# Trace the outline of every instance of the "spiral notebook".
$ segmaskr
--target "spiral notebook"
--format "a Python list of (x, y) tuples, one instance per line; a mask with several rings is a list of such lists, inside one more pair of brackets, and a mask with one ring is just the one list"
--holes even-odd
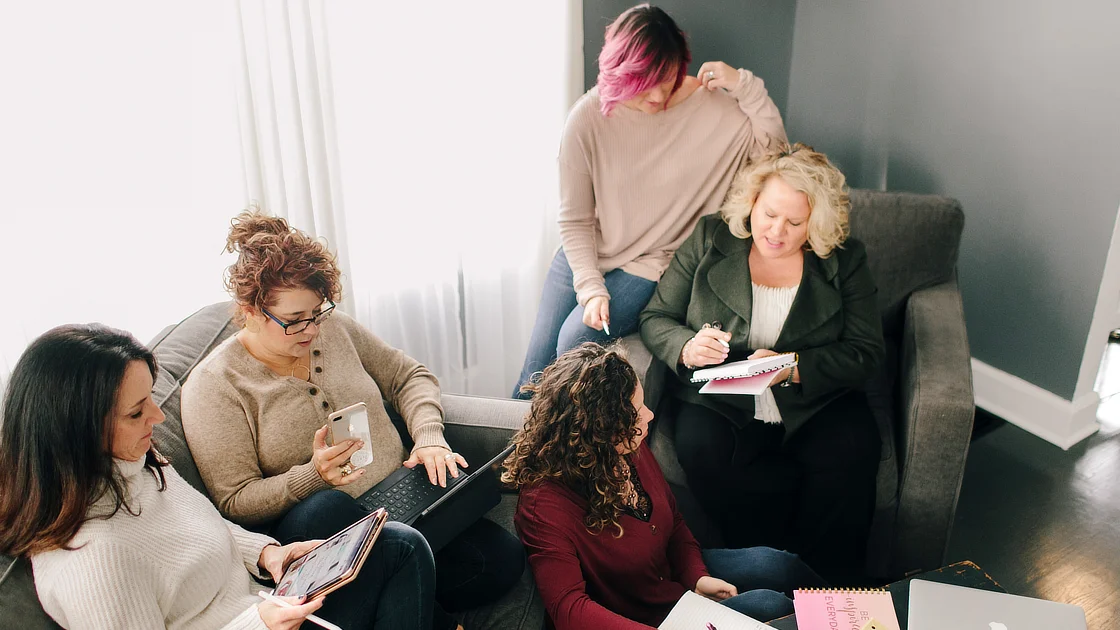
[(692, 383), (707, 382), (698, 392), (702, 394), (738, 394), (759, 395), (769, 387), (773, 372), (797, 365), (797, 355), (792, 352), (750, 360), (738, 361), (724, 365), (695, 371), (691, 379)]
[(799, 630), (863, 630), (869, 626), (879, 630), (900, 630), (891, 593), (884, 589), (808, 589), (794, 591), (795, 618)]

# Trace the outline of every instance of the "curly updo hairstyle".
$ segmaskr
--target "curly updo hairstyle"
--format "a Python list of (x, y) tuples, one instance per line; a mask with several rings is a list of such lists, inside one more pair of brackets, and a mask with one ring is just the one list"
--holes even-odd
[(631, 401), (639, 381), (636, 373), (617, 347), (605, 348), (593, 343), (584, 343), (562, 355), (544, 370), (539, 379), (525, 386), (534, 395), (525, 425), (514, 438), (515, 449), (504, 462), (503, 482), (519, 488), (547, 481), (558, 483), (588, 500), (589, 510), (585, 523), (590, 532), (599, 533), (609, 525), (617, 528), (617, 537), (624, 533), (618, 520), (624, 505), (626, 477), (623, 456), (617, 451), (619, 445), (632, 443), (638, 435), (639, 416)]
[[(252, 308), (259, 311), (271, 305), (277, 290), (308, 289), (326, 299), (338, 302), (341, 297), (341, 275), (334, 254), (330, 252), (324, 243), (290, 226), (285, 219), (267, 215), (254, 207), (240, 213), (232, 221), (226, 244), (225, 251), (238, 254), (237, 261), (228, 268), (225, 281), (226, 288), (239, 306)], [(239, 307), (235, 316), (240, 324), (244, 316)]]

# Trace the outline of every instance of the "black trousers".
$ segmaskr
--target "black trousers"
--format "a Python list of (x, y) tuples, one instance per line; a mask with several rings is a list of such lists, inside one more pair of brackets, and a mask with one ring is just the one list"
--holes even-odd
[[(433, 614), (433, 629), (456, 628), (457, 622), (447, 613), (463, 611), (497, 601), (519, 581), (524, 567), (525, 553), (519, 539), (488, 519), (479, 519), (434, 555), (435, 567), (435, 600), (437, 604)], [(328, 489), (317, 492), (298, 504), (272, 525), (270, 534), (283, 544), (305, 540), (328, 538), (365, 516), (367, 512), (356, 500), (340, 490)]]
[(693, 494), (723, 533), (728, 548), (764, 545), (795, 552), (833, 584), (862, 575), (875, 498), (875, 486), (881, 446), (877, 425), (863, 393), (851, 391), (832, 402), (816, 414), (785, 442), (785, 426), (753, 419), (740, 429), (718, 412), (702, 406), (676, 401), (675, 439), (677, 454)]

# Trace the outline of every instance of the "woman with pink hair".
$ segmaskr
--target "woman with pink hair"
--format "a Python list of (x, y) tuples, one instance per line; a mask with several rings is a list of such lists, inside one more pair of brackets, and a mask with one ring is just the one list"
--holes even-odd
[(514, 396), (524, 396), (521, 386), (565, 351), (585, 341), (605, 342), (637, 331), (638, 317), (674, 254), (702, 216), (717, 212), (738, 169), (749, 161), (787, 142), (782, 119), (761, 80), (745, 68), (737, 70), (719, 60), (702, 64), (696, 77), (686, 74), (692, 57), (683, 32), (665, 11), (643, 3), (624, 12), (609, 26), (599, 60), (598, 82), (572, 108), (565, 127), (559, 155), (561, 198), (558, 220), (562, 244), (548, 272), (530, 344)]

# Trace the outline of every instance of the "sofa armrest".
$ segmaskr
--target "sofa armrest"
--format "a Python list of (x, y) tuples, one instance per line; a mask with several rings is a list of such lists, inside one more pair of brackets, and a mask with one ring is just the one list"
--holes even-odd
[(463, 455), (472, 466), (483, 464), (506, 447), (515, 433), (522, 427), (530, 406), (529, 401), (451, 394), (443, 394), (441, 401), (444, 411), (446, 439), (451, 446)]
[(901, 473), (896, 537), (892, 563), (897, 574), (918, 569), (928, 570), (942, 565), (953, 523), (969, 445), (975, 409), (971, 373), (970, 354), (960, 293), (955, 278), (948, 282), (913, 292), (906, 307), (902, 340), (901, 359), (899, 450)]

